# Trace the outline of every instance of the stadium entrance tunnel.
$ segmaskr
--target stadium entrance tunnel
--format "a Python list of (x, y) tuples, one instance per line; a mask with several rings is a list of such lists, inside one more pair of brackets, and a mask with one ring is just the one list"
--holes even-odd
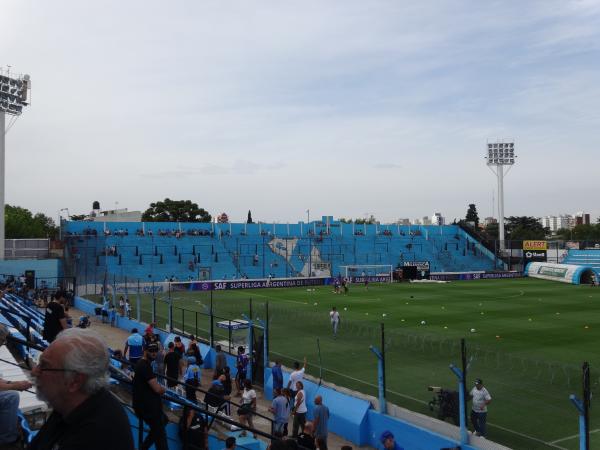
[(576, 285), (583, 284), (596, 284), (600, 278), (600, 274), (596, 273), (591, 266), (567, 264), (561, 264), (541, 262), (531, 262), (525, 267), (524, 275), (529, 277), (574, 284)]
[(580, 277), (579, 284), (595, 284), (598, 276), (591, 268), (587, 268), (580, 273)]

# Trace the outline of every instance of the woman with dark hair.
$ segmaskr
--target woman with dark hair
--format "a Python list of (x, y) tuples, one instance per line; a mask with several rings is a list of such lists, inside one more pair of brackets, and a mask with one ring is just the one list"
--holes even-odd
[[(253, 388), (250, 380), (246, 379), (243, 383), (244, 387), (242, 394), (242, 402), (241, 406), (238, 410), (238, 414), (241, 424), (253, 429), (254, 427), (252, 417), (256, 409), (256, 393)], [(246, 436), (247, 433), (245, 429), (239, 436)], [(255, 433), (254, 435), (255, 439), (256, 437)]]
[(231, 378), (230, 369), (227, 365), (226, 367), (225, 365), (223, 375), (224, 375), (224, 379), (222, 382), (224, 390), (223, 394), (225, 399), (227, 402), (226, 411), (228, 415), (231, 415), (230, 406), (230, 402), (232, 391), (233, 383)]
[(230, 371), (230, 367), (225, 365), (223, 375), (224, 373), (225, 379), (223, 382), (224, 390), (224, 394), (226, 397), (230, 397), (232, 393), (233, 382), (232, 381)]
[(189, 406), (185, 406), (179, 423), (179, 433), (183, 446), (183, 450), (206, 450), (208, 447), (208, 436), (206, 423), (202, 416)]

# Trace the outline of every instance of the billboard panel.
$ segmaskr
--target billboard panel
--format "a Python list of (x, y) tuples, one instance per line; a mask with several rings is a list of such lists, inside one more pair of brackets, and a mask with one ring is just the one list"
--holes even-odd
[(523, 242), (523, 250), (536, 251), (546, 251), (548, 247), (547, 246), (547, 241), (539, 240), (526, 240), (524, 241)]

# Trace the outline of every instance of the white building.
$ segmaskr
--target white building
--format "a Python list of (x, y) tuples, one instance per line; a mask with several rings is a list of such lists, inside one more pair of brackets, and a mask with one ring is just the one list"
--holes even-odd
[(574, 217), (570, 215), (565, 214), (557, 216), (546, 216), (541, 218), (540, 221), (543, 227), (549, 228), (552, 233), (556, 233), (560, 229), (570, 229), (574, 227), (575, 221)]
[(436, 212), (432, 215), (430, 223), (433, 225), (437, 225), (440, 226), (445, 225), (445, 218), (438, 212)]
[(126, 208), (120, 208), (122, 209), (106, 210), (95, 210), (88, 216), (83, 220), (99, 222), (141, 222), (142, 218), (142, 211), (130, 211)]
[(483, 222), (483, 225), (486, 227), (491, 224), (498, 223), (497, 219), (493, 217), (486, 217)]

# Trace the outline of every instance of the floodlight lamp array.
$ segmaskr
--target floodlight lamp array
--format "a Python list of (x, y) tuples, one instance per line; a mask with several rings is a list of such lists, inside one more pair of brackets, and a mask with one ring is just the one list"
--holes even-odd
[(514, 143), (510, 142), (511, 143), (488, 143), (486, 160), (488, 165), (514, 165), (516, 157), (514, 153)]
[(29, 104), (28, 97), (30, 86), (30, 79), (28, 75), (16, 78), (0, 73), (0, 111), (4, 112), (10, 115), (20, 115), (22, 112), (24, 107)]

